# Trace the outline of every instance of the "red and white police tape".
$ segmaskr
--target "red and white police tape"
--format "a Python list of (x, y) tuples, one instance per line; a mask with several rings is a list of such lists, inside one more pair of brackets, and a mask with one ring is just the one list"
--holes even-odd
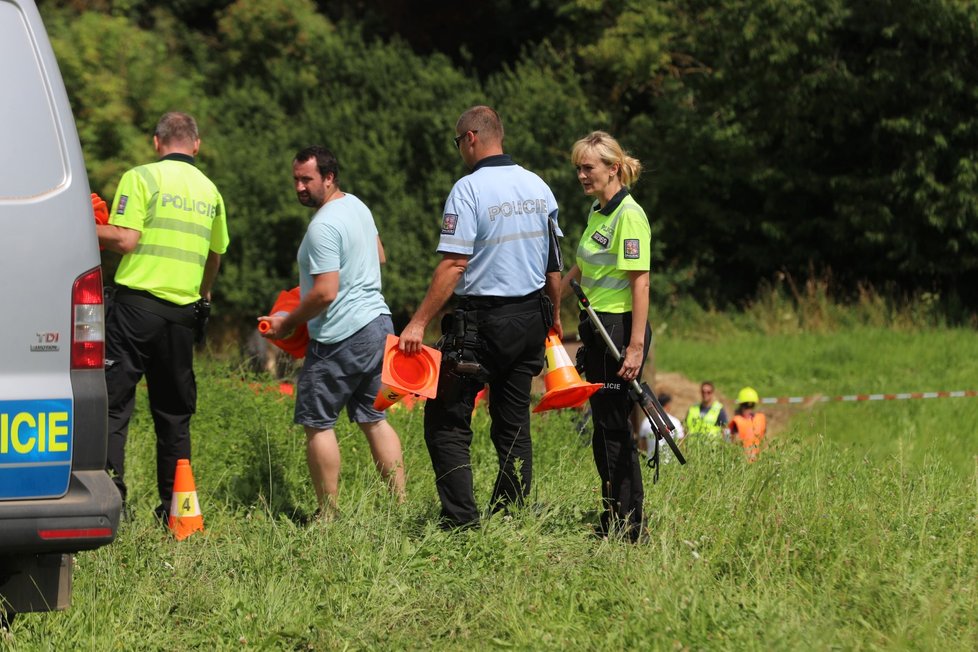
[(761, 397), (761, 404), (805, 404), (819, 402), (848, 402), (871, 401), (947, 398), (978, 397), (978, 391), (972, 390), (963, 390), (961, 391), (928, 392), (889, 393), (871, 394), (857, 394), (837, 396), (826, 396), (820, 395), (805, 397)]

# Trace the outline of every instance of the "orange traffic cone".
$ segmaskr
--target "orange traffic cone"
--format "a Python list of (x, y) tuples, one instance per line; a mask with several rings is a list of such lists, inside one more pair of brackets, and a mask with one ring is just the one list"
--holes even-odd
[(177, 461), (168, 525), (177, 540), (183, 540), (195, 532), (203, 530), (203, 521), (200, 509), (189, 459), (181, 459)]
[(420, 354), (408, 355), (400, 351), (397, 345), (400, 338), (388, 334), (386, 341), (381, 381), (383, 383), (375, 399), (374, 406), (375, 410), (385, 410), (409, 393), (433, 399), (436, 394), (441, 358), (441, 351), (423, 345)]
[(546, 343), (546, 362), (545, 366), (546, 374), (544, 379), (546, 392), (538, 405), (533, 411), (535, 413), (553, 409), (572, 408), (579, 407), (593, 394), (604, 386), (599, 383), (586, 383), (581, 378), (555, 331), (551, 330), (548, 335)]
[(419, 405), (422, 399), (412, 394), (405, 394), (400, 400), (387, 408), (388, 410), (405, 409), (410, 411)]
[[(293, 333), (284, 338), (269, 340), (272, 344), (289, 354), (294, 358), (299, 359), (304, 357), (309, 341), (309, 337), (307, 324), (303, 323), (295, 329)], [(291, 290), (280, 292), (269, 314), (273, 315), (280, 312), (287, 313), (295, 309), (301, 303), (300, 288), (296, 287)], [(263, 334), (269, 330), (268, 322), (263, 322), (258, 323), (258, 331)]]

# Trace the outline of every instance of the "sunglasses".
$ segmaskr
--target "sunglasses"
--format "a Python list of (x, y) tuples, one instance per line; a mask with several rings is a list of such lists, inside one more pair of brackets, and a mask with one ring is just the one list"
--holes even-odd
[(478, 130), (469, 130), (453, 138), (454, 143), (457, 149), (460, 148), (460, 141), (470, 132), (474, 134), (478, 133)]

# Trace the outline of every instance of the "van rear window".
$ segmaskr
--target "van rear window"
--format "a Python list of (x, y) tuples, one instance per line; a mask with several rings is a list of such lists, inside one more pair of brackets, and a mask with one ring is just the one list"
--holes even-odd
[[(66, 156), (47, 75), (53, 75), (54, 83), (61, 84), (58, 69), (45, 70), (37, 46), (23, 14), (17, 6), (0, 0), (0, 107), (0, 201), (35, 197), (51, 192), (64, 184), (67, 178)], [(43, 32), (39, 38), (47, 39)]]

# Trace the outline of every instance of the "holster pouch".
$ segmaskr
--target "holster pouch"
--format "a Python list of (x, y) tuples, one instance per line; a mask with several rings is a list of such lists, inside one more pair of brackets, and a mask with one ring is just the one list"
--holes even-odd
[(541, 314), (542, 314), (544, 324), (548, 332), (554, 325), (554, 306), (549, 297), (545, 294), (541, 294), (540, 299)]
[(585, 375), (586, 366), (587, 346), (582, 344), (577, 350), (575, 360), (575, 369), (581, 376)]
[(578, 333), (580, 341), (584, 347), (593, 346), (595, 343), (595, 339), (596, 333), (591, 321), (590, 317), (586, 311), (581, 311), (579, 318), (579, 328)]
[(591, 322), (589, 314), (585, 311), (581, 311), (579, 317), (579, 324), (578, 335), (581, 345), (576, 352), (575, 367), (579, 374), (584, 375), (586, 367), (586, 357), (589, 348), (594, 346), (595, 341), (595, 332)]
[(473, 314), (459, 309), (446, 315), (442, 318), (442, 337), (437, 345), (443, 354), (442, 360), (443, 368), (449, 373), (464, 379), (469, 379), (483, 384), (488, 381), (488, 372), (478, 359), (478, 351), (485, 347), (478, 333), (478, 327)]
[(211, 311), (211, 302), (205, 299), (201, 298), (194, 305), (195, 322), (194, 325), (194, 343), (200, 345), (205, 339), (207, 326)]

